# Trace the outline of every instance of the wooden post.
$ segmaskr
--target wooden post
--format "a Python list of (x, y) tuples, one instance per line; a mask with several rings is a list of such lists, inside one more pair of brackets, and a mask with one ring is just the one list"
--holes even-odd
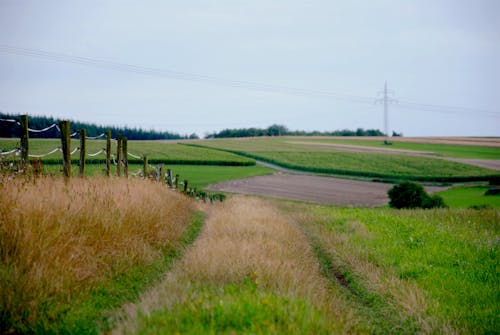
[(171, 188), (173, 187), (172, 178), (172, 173), (171, 169), (167, 169), (167, 185)]
[(121, 174), (122, 158), (122, 136), (120, 133), (117, 137), (117, 168), (116, 166), (117, 172), (117, 174), (120, 178)]
[(163, 185), (165, 183), (164, 174), (164, 164), (162, 163), (161, 162), (158, 166), (158, 181)]
[(70, 153), (71, 149), (70, 134), (70, 121), (59, 121), (59, 125), (61, 136), (61, 144), (63, 155), (63, 171), (66, 181), (69, 181), (71, 174), (71, 160)]
[(188, 180), (184, 180), (184, 193), (187, 193), (188, 187)]
[(176, 174), (175, 183), (175, 189), (178, 190), (179, 188), (179, 178), (180, 178), (179, 174)]
[(107, 130), (106, 135), (107, 135), (106, 148), (106, 176), (110, 176), (111, 155), (111, 131), (109, 130)]
[(80, 177), (84, 177), (85, 164), (86, 156), (86, 129), (80, 129), (79, 135), (80, 137), (80, 154), (79, 171), (79, 175)]
[(143, 176), (145, 180), (148, 176), (148, 160), (146, 155), (144, 155), (143, 158)]
[(20, 170), (25, 171), (27, 167), (29, 154), (29, 144), (28, 121), (28, 115), (21, 115), (20, 118), (20, 133), (21, 151)]
[(123, 159), (124, 173), (124, 175), (127, 179), (128, 177), (128, 141), (127, 137), (123, 137), (122, 140)]

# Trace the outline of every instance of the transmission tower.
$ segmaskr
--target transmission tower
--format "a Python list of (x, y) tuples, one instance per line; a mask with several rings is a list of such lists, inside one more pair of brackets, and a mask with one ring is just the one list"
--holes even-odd
[(388, 139), (389, 135), (388, 120), (388, 106), (390, 103), (397, 102), (397, 100), (390, 97), (390, 95), (394, 95), (394, 91), (392, 90), (388, 90), (387, 85), (387, 81), (385, 81), (384, 86), (384, 90), (380, 92), (378, 92), (378, 95), (383, 95), (382, 98), (377, 99), (375, 103), (383, 103), (384, 107), (384, 126), (385, 138), (384, 142), (385, 144), (389, 144), (389, 140)]

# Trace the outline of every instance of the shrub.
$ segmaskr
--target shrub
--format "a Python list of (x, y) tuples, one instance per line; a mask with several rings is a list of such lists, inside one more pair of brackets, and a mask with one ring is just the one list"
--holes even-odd
[(406, 208), (410, 209), (415, 208), (440, 208), (447, 207), (442, 197), (438, 195), (429, 196), (423, 187), (419, 184), (412, 182), (401, 182), (388, 191), (388, 195), (390, 199), (389, 206), (398, 209)]

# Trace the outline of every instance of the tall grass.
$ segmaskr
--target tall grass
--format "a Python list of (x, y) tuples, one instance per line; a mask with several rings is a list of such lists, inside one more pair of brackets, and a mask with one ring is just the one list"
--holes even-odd
[(22, 331), (46, 329), (58, 316), (53, 314), (58, 305), (71, 303), (74, 299), (116, 275), (126, 272), (129, 268), (150, 263), (160, 256), (163, 250), (174, 247), (190, 221), (192, 210), (190, 201), (179, 194), (167, 190), (158, 184), (137, 180), (95, 178), (91, 179), (74, 179), (67, 185), (59, 178), (44, 178), (33, 181), (26, 179), (13, 179), (0, 178), (0, 329)]

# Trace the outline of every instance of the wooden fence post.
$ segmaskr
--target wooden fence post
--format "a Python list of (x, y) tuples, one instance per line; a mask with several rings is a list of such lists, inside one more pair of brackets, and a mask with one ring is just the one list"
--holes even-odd
[(117, 176), (120, 177), (121, 175), (122, 157), (122, 136), (120, 133), (117, 137)]
[(179, 178), (180, 178), (179, 174), (176, 174), (175, 183), (175, 189), (178, 190), (179, 188)]
[(158, 181), (163, 185), (165, 183), (164, 174), (164, 164), (162, 163), (161, 162), (158, 166)]
[(25, 171), (27, 167), (29, 154), (29, 144), (28, 121), (28, 115), (21, 115), (20, 118), (20, 133), (21, 151), (20, 170)]
[(144, 179), (146, 179), (148, 175), (148, 160), (146, 155), (144, 155), (143, 158), (143, 175)]
[(66, 181), (69, 181), (71, 174), (71, 160), (70, 153), (71, 149), (70, 134), (70, 121), (59, 121), (59, 125), (61, 136), (61, 143), (63, 155), (63, 171)]
[(107, 135), (106, 146), (106, 176), (110, 176), (111, 155), (111, 131), (109, 130), (107, 130), (106, 135)]
[(187, 193), (188, 187), (188, 180), (184, 180), (184, 193), (188, 194)]
[(171, 188), (173, 187), (172, 178), (172, 171), (171, 169), (167, 169), (167, 185)]
[(79, 171), (79, 175), (80, 177), (84, 177), (85, 164), (86, 156), (86, 129), (80, 129), (79, 135), (80, 137), (80, 154)]
[(123, 159), (124, 173), (124, 175), (127, 179), (128, 177), (128, 141), (127, 137), (123, 137), (122, 140)]

